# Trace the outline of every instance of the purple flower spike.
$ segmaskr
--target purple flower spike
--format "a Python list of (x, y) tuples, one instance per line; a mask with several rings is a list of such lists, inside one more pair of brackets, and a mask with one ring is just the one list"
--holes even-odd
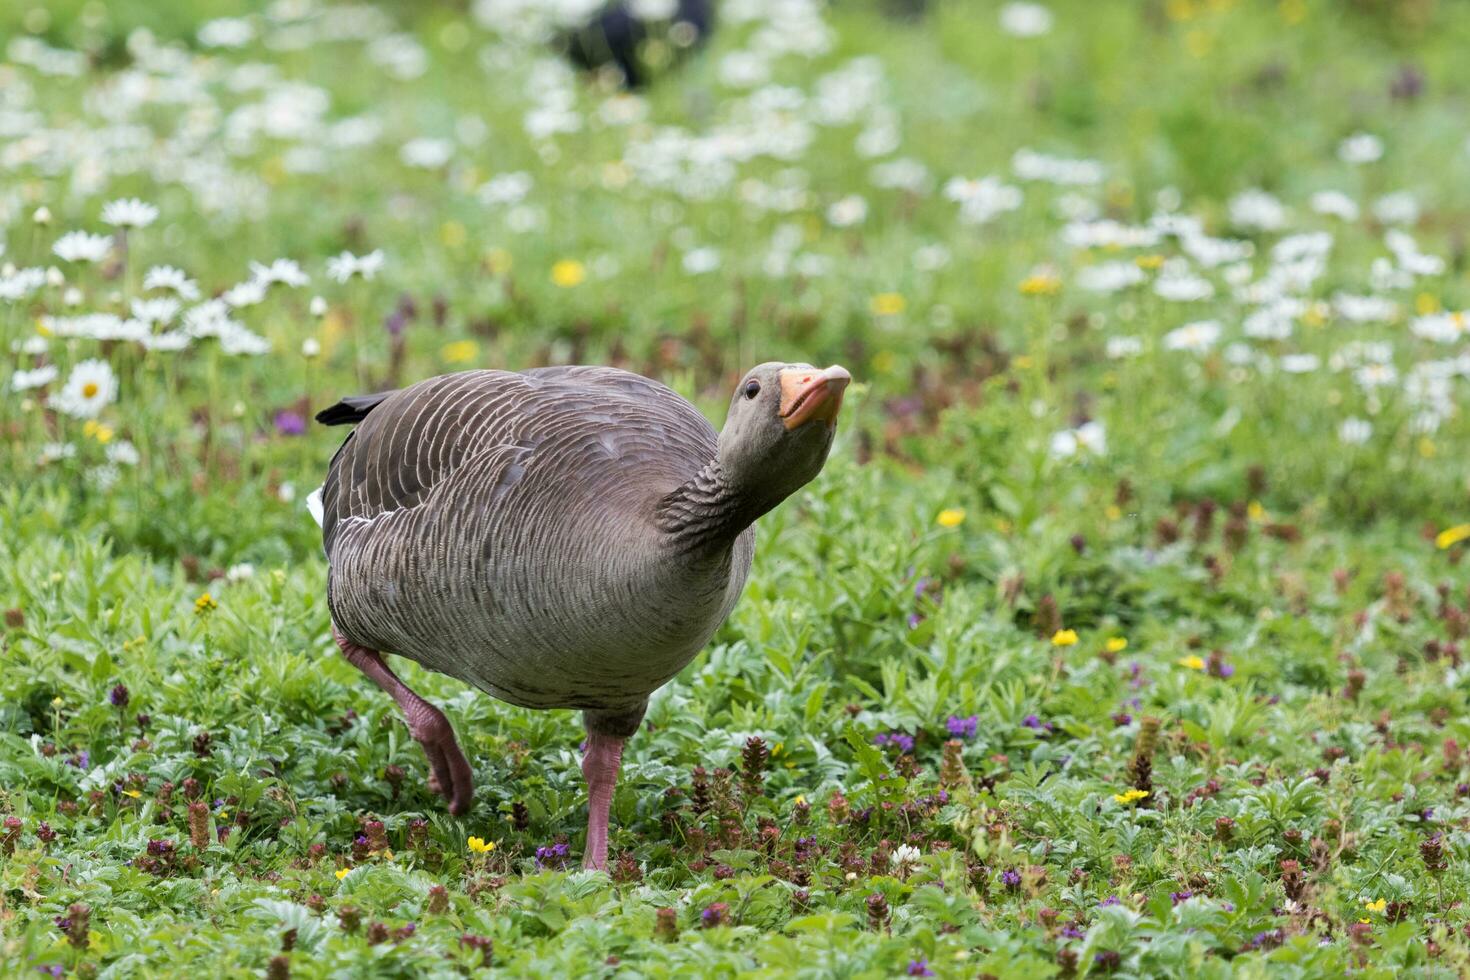
[(937, 974), (929, 968), (928, 961), (924, 958), (919, 959), (911, 960), (906, 971), (906, 975), (917, 977), (933, 977)]
[(972, 738), (976, 736), (978, 729), (978, 715), (972, 715), (965, 717), (951, 715), (946, 723), (949, 734), (955, 737)]

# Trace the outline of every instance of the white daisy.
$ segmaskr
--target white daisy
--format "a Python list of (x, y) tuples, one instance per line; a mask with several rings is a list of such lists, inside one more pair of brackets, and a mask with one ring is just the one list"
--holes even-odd
[(88, 359), (77, 364), (72, 370), (63, 389), (50, 400), (50, 405), (56, 410), (78, 418), (94, 418), (117, 396), (117, 380), (109, 364), (101, 359)]
[(358, 275), (367, 280), (373, 279), (384, 263), (384, 253), (379, 249), (362, 256), (356, 256), (346, 250), (333, 258), (328, 259), (326, 269), (328, 276), (338, 282), (343, 283)]
[(1014, 37), (1025, 38), (1037, 37), (1047, 34), (1053, 26), (1053, 15), (1047, 7), (1033, 2), (1011, 2), (1000, 9), (999, 20), (1002, 31)]
[(230, 306), (237, 309), (258, 304), (264, 300), (267, 290), (267, 283), (257, 278), (235, 285), (221, 295), (221, 299)]
[(1373, 429), (1372, 424), (1366, 420), (1355, 417), (1346, 418), (1339, 426), (1338, 431), (1339, 440), (1346, 445), (1362, 445), (1371, 437)]
[(172, 297), (157, 297), (155, 298), (137, 298), (132, 300), (130, 306), (133, 317), (143, 322), (151, 324), (165, 324), (171, 322), (181, 309), (179, 300)]
[(171, 266), (157, 266), (148, 270), (144, 278), (143, 286), (144, 290), (163, 289), (171, 290), (184, 300), (190, 301), (197, 300), (200, 294), (197, 284), (181, 270)]
[(46, 365), (32, 370), (17, 370), (11, 375), (10, 388), (15, 391), (29, 390), (47, 385), (56, 379), (60, 373), (55, 365)]
[(1262, 190), (1253, 188), (1242, 192), (1233, 197), (1229, 203), (1229, 212), (1231, 223), (1240, 228), (1259, 231), (1277, 231), (1286, 224), (1287, 214), (1285, 207), (1276, 197)]
[(121, 465), (137, 465), (140, 460), (140, 455), (134, 444), (127, 440), (118, 440), (108, 445), (105, 454), (109, 462)]
[(1163, 340), (1163, 347), (1168, 350), (1181, 350), (1202, 353), (1208, 351), (1219, 339), (1222, 328), (1218, 321), (1206, 320), (1188, 323), (1166, 334)]
[(1310, 206), (1314, 212), (1352, 222), (1358, 219), (1360, 210), (1356, 202), (1344, 193), (1334, 190), (1325, 190), (1313, 194), (1310, 200)]
[(1365, 132), (1358, 132), (1343, 140), (1338, 146), (1338, 157), (1344, 162), (1357, 165), (1375, 162), (1383, 156), (1384, 146), (1380, 138)]
[(113, 245), (113, 239), (106, 235), (96, 235), (80, 231), (74, 231), (61, 236), (53, 245), (53, 253), (65, 261), (76, 261), (97, 262), (106, 257)]
[(309, 283), (309, 277), (295, 260), (284, 258), (274, 260), (269, 266), (256, 262), (249, 263), (254, 280), (268, 286), (277, 283), (291, 287), (300, 287)]
[(716, 249), (708, 247), (701, 247), (690, 250), (683, 256), (682, 265), (685, 272), (691, 275), (698, 275), (707, 273), (717, 270), (721, 263), (720, 253)]
[(826, 216), (829, 223), (836, 227), (849, 227), (862, 223), (867, 218), (868, 208), (866, 201), (858, 195), (850, 195), (836, 201), (828, 208)]
[(115, 200), (104, 205), (102, 215), (103, 223), (122, 228), (141, 228), (149, 226), (157, 219), (159, 212), (156, 207), (137, 198)]

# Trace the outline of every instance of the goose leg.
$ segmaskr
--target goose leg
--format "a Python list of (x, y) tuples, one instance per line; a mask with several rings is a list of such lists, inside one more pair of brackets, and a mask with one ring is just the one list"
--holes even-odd
[(445, 797), (451, 814), (460, 815), (469, 810), (473, 797), (473, 773), (457, 743), (452, 726), (442, 712), (404, 684), (384, 661), (380, 653), (349, 642), (333, 625), (333, 636), (346, 659), (393, 697), (408, 725), (411, 735), (423, 748), (431, 770), (429, 785), (431, 790)]
[(618, 777), (624, 744), (638, 729), (647, 707), (646, 702), (629, 711), (611, 712), (589, 710), (584, 712), (584, 723), (588, 734), (582, 768), (589, 790), (588, 822), (584, 860), (584, 869), (605, 870), (607, 861), (610, 807)]
[(618, 775), (623, 745), (626, 739), (589, 732), (582, 768), (589, 790), (589, 805), (584, 868), (600, 870), (607, 866), (608, 832), (610, 806)]

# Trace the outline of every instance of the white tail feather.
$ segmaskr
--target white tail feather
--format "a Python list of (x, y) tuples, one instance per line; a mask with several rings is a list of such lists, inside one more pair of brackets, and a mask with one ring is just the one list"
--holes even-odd
[(323, 487), (318, 487), (309, 494), (305, 502), (307, 508), (312, 517), (320, 527), (324, 522), (324, 509), (322, 497)]

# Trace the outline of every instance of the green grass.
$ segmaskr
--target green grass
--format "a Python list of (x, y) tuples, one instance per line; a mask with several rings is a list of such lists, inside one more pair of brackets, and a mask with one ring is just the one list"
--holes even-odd
[[(1470, 211), (1470, 21), (1452, 3), (1060, 3), (1049, 35), (1024, 41), (998, 31), (996, 7), (950, 0), (913, 25), (847, 2), (825, 13), (831, 50), (773, 59), (771, 81), (803, 95), (802, 108), (763, 111), (721, 80), (722, 58), (752, 45), (759, 26), (727, 21), (708, 49), (647, 94), (644, 121), (605, 123), (628, 106), (580, 79), (566, 83), (581, 128), (540, 141), (525, 134), (536, 45), (501, 43), (462, 9), (388, 4), (383, 22), (319, 20), (417, 38), (425, 71), (398, 79), (373, 59), (381, 38), (204, 49), (196, 27), (243, 4), (55, 4), (49, 16), (0, 12), (0, 33), (89, 53), (80, 78), (0, 63), (0, 261), (64, 274), (0, 310), (0, 974), (105, 976), (459, 976), (488, 961), (503, 975), (895, 977), (924, 962), (936, 975), (1459, 976), (1470, 970), (1470, 798), (1467, 546), (1445, 531), (1470, 520), (1469, 333), (1427, 339), (1425, 315), (1470, 306), (1462, 228)], [(518, 710), (403, 662), (406, 680), (450, 715), (477, 775), (475, 810), (455, 819), (425, 790), (426, 764), (390, 702), (335, 654), (319, 537), (301, 502), (321, 478), (341, 432), (283, 433), (277, 414), (463, 367), (612, 362), (668, 381), (719, 420), (740, 369), (770, 358), (844, 363), (857, 377), (827, 470), (762, 524), (747, 593), (709, 648), (657, 697), (628, 752), (613, 809), (613, 875), (576, 872), (586, 812), (575, 714)], [(152, 265), (180, 266), (212, 297), (279, 256), (298, 260), (312, 280), (235, 311), (271, 352), (231, 357), (207, 337), (176, 353), (57, 332), (48, 317), (127, 310)], [(665, 127), (762, 139), (816, 113), (824, 75), (873, 54), (883, 75), (872, 102), (787, 155), (693, 162), (678, 187), (648, 177), (670, 152), (632, 149)], [(1160, 262), (1187, 255), (1174, 237), (1141, 247), (1074, 248), (1062, 240), (1069, 201), (1136, 228), (1172, 197), (1212, 235), (1253, 243), (1238, 273), (1185, 260), (1214, 296), (1184, 303), (1154, 293)], [(1259, 303), (1231, 280), (1269, 281), (1277, 241), (1311, 230), (1333, 234), (1320, 274), (1286, 289), (1288, 337), (1246, 331)], [(136, 195), (162, 212), (99, 265), (61, 262), (49, 249), (63, 231), (102, 231), (102, 203)], [(1374, 201), (1404, 189), (1420, 205), (1407, 230), (1444, 271), (1375, 283), (1374, 259), (1393, 261)], [(1022, 189), (1020, 206), (980, 226), (962, 223), (944, 182), (989, 175)], [(58, 409), (72, 367), (93, 357), (112, 365), (119, 395), (90, 425)], [(1100, 161), (1106, 178), (1078, 189), (1019, 179), (1011, 162), (1019, 148)], [(322, 117), (270, 134), (248, 107), (290, 81), (324, 93)], [(1290, 211), (1277, 232), (1238, 227), (1228, 202), (1251, 186), (1271, 191)], [(897, 156), (923, 162), (930, 178), (915, 192), (874, 187), (870, 167)], [(331, 281), (327, 258), (382, 248), (386, 262), (373, 280)], [(1106, 261), (1144, 269), (1143, 282), (1112, 293), (1084, 290), (1085, 269)], [(1221, 339), (1204, 353), (1167, 349), (1169, 332), (1202, 319), (1221, 323)], [(494, 174), (530, 173), (524, 211), (477, 196)], [(1106, 427), (1103, 451), (1056, 455), (1053, 438), (1090, 420)], [(1373, 389), (1353, 373), (1364, 344), (1386, 344), (1394, 378)], [(418, 136), (452, 141), (444, 166), (406, 166), (398, 148)], [(1338, 294), (1379, 296), (1396, 309), (1377, 323), (1349, 320)], [(360, 115), (382, 126), (367, 146), (334, 145), (330, 125)], [(889, 119), (900, 146), (872, 160), (855, 151), (858, 134)], [(1337, 146), (1359, 130), (1383, 139), (1381, 161), (1344, 163)], [(1331, 188), (1358, 202), (1360, 219), (1314, 214), (1311, 195)], [(827, 208), (852, 193), (866, 199), (866, 221), (835, 228)], [(56, 381), (16, 392), (10, 372), (49, 365)], [(695, 275), (682, 262), (698, 246), (718, 249), (719, 269)], [(556, 284), (555, 263), (578, 262), (580, 283)], [(1321, 364), (1290, 374), (1281, 359), (1307, 353)], [(1339, 437), (1352, 420), (1372, 424), (1365, 442)], [(535, 851), (567, 843), (568, 870)], [(788, 212), (754, 206), (786, 188)], [(777, 241), (795, 271), (770, 274)], [(107, 462), (125, 441), (140, 459)]]

